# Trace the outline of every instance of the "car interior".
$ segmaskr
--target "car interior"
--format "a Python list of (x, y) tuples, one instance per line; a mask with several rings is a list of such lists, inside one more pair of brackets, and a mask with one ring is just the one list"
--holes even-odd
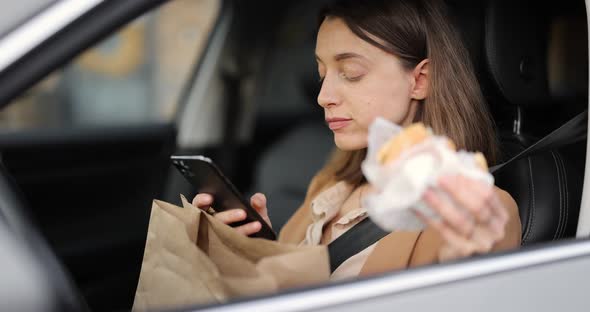
[[(220, 65), (225, 105), (221, 143), (193, 147), (179, 146), (177, 120), (100, 126), (44, 127), (0, 133), (1, 170), (0, 195), (0, 227), (9, 229), (25, 247), (22, 251), (34, 260), (31, 265), (42, 268), (36, 277), (51, 287), (44, 290), (57, 311), (100, 311), (129, 310), (132, 305), (141, 265), (152, 198), (176, 202), (180, 193), (192, 198), (194, 192), (170, 164), (171, 154), (204, 154), (212, 158), (246, 196), (258, 191), (266, 194), (273, 228), (278, 231), (303, 201), (309, 181), (324, 164), (335, 146), (316, 98), (320, 87), (314, 55), (317, 12), (327, 0), (282, 1), (260, 0), (253, 6), (251, 1), (225, 0), (220, 10), (232, 10), (234, 15)], [(588, 108), (588, 42), (586, 8), (583, 0), (545, 3), (531, 0), (446, 0), (450, 14), (467, 47), (485, 98), (496, 124), (504, 162)], [(552, 149), (541, 151), (512, 163), (495, 174), (496, 184), (510, 193), (517, 202), (523, 227), (522, 244), (528, 245), (575, 237), (581, 201), (586, 154), (586, 139)], [(85, 49), (105, 38), (123, 24), (165, 1), (150, 1), (120, 10), (113, 1), (97, 15), (88, 17), (88, 23), (101, 31), (79, 30), (60, 39), (76, 48), (44, 45), (45, 50), (55, 49), (55, 62), (38, 67), (46, 70), (20, 72), (33, 81), (62, 66)], [(248, 115), (249, 135), (244, 139), (238, 124), (243, 123)], [(195, 59), (194, 73), (202, 65)]]

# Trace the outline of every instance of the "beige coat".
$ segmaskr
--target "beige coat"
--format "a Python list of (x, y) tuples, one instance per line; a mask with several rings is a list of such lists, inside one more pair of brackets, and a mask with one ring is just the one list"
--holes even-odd
[[(442, 238), (435, 230), (428, 228), (422, 231), (410, 232), (393, 232), (380, 240), (365, 262), (360, 272), (361, 276), (408, 268), (437, 262), (438, 252), (443, 243)], [(311, 202), (320, 192), (335, 184), (334, 182), (320, 185), (315, 177), (309, 186), (304, 203), (296, 212), (282, 229), (278, 241), (298, 244), (304, 240), (308, 226), (312, 223)], [(521, 225), (516, 203), (508, 193), (496, 187), (499, 198), (507, 208), (510, 216), (506, 229), (505, 237), (493, 247), (493, 251), (508, 250), (519, 246), (521, 237)]]

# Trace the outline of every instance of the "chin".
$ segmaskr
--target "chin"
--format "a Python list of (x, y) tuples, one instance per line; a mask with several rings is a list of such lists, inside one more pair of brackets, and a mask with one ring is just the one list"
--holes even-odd
[(339, 149), (343, 151), (353, 151), (362, 149), (367, 147), (368, 144), (366, 140), (352, 138), (339, 135), (335, 135), (334, 139), (336, 147)]

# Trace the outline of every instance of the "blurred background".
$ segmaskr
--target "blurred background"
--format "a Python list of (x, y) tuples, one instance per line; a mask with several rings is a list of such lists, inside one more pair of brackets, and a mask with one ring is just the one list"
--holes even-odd
[(67, 66), (53, 73), (23, 95), (5, 109), (0, 112), (0, 130), (7, 131), (19, 129), (116, 125), (169, 121), (174, 118), (180, 93), (203, 49), (220, 9), (221, 0), (175, 0), (132, 22), (96, 46), (83, 53)]

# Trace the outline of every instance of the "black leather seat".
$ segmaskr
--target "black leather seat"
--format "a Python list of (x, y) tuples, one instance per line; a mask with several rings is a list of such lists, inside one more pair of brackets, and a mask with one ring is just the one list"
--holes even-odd
[[(562, 70), (570, 61), (571, 53), (564, 51), (556, 54), (555, 50), (574, 38), (564, 38), (565, 34), (554, 30), (561, 15), (572, 11), (561, 12), (555, 5), (549, 10), (536, 1), (489, 1), (485, 14), (485, 55), (491, 80), (497, 91), (491, 104), (496, 113), (501, 112), (501, 143), (505, 160), (516, 154), (565, 121), (587, 104), (587, 89), (571, 90), (558, 90), (550, 86), (559, 85), (577, 86), (577, 83), (569, 84), (557, 81), (580, 75), (571, 71), (566, 75), (556, 75), (556, 71)], [(537, 153), (505, 167), (496, 174), (496, 184), (510, 193), (518, 204), (523, 229), (522, 244), (528, 244), (575, 236), (581, 200), (586, 149), (586, 141), (561, 148)], [(579, 32), (579, 49), (585, 49), (587, 38), (585, 32)], [(587, 51), (577, 62), (580, 69), (587, 68)], [(587, 71), (583, 84), (587, 87)], [(569, 21), (575, 20), (576, 16), (568, 16)]]

